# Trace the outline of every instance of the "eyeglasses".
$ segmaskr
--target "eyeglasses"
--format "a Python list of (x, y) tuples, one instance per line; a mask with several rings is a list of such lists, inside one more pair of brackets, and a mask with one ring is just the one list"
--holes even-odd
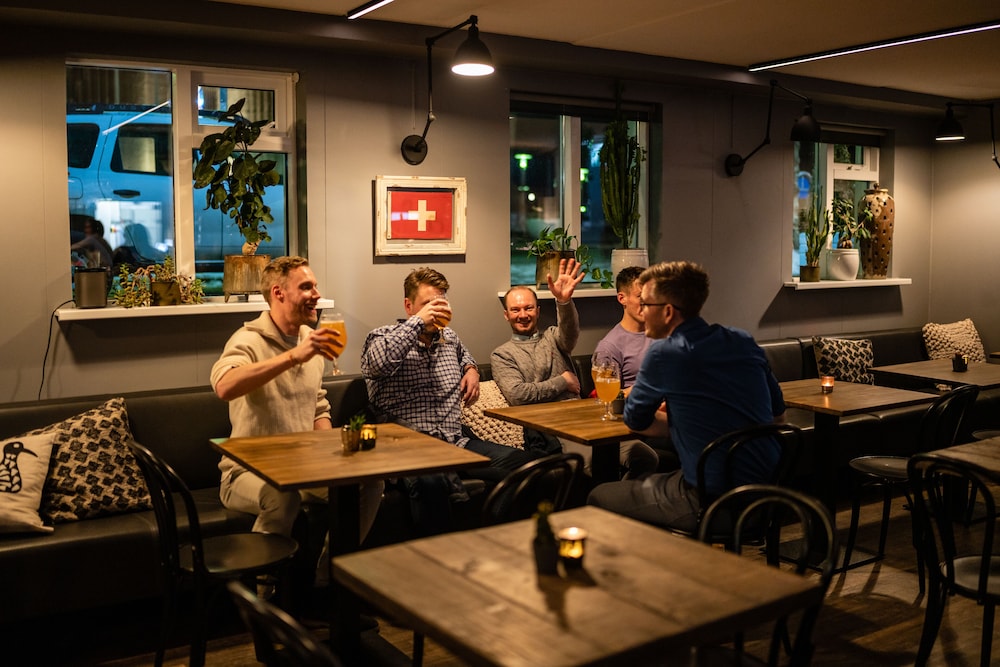
[(640, 302), (639, 309), (641, 310), (652, 307), (658, 307), (668, 305), (670, 305), (669, 302), (653, 303), (648, 303)]

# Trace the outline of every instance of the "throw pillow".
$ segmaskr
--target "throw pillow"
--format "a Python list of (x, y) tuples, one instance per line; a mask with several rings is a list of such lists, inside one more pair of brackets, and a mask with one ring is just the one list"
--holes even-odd
[(814, 348), (819, 376), (830, 375), (841, 381), (869, 384), (874, 384), (874, 377), (870, 371), (873, 365), (873, 352), (871, 340), (867, 339), (854, 340), (833, 338), (813, 337), (812, 341)]
[(483, 414), (484, 409), (508, 407), (507, 401), (493, 380), (479, 383), (480, 395), (478, 400), (471, 406), (464, 406), (462, 412), (462, 423), (471, 429), (480, 439), (519, 448), (523, 447), (524, 437), (523, 428), (519, 425), (489, 417)]
[(95, 408), (35, 432), (54, 434), (52, 460), (42, 497), (41, 515), (47, 521), (59, 523), (151, 508), (148, 491), (129, 444), (132, 440), (124, 398), (116, 397)]
[(930, 359), (950, 358), (956, 353), (968, 356), (970, 361), (984, 362), (986, 358), (982, 341), (972, 320), (968, 319), (947, 324), (928, 323), (923, 326), (923, 338)]
[(48, 469), (54, 434), (20, 436), (0, 442), (2, 457), (0, 461), (0, 533), (41, 532), (51, 532), (53, 527), (44, 525), (39, 515), (42, 492)]

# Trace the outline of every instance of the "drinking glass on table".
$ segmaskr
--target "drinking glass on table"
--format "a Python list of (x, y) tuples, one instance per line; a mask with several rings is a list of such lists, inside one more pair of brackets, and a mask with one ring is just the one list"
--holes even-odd
[(345, 323), (343, 315), (338, 312), (323, 311), (320, 317), (319, 324), (320, 328), (327, 328), (335, 330), (339, 333), (339, 338), (330, 346), (329, 351), (333, 354), (331, 375), (341, 375), (342, 373), (337, 364), (337, 359), (346, 347), (347, 339), (347, 335)]
[[(606, 362), (599, 360), (596, 353), (592, 356), (591, 365), (591, 370), (592, 382), (596, 391), (596, 382), (600, 369)], [(595, 402), (601, 403), (600, 397), (595, 397)]]
[(609, 363), (600, 367), (595, 382), (596, 389), (598, 397), (604, 405), (605, 412), (601, 419), (605, 421), (614, 421), (620, 419), (612, 413), (611, 406), (612, 402), (617, 398), (621, 388), (619, 368), (614, 364)]
[(440, 332), (449, 325), (452, 318), (452, 312), (449, 304), (447, 304), (447, 295), (443, 294), (436, 298), (446, 302), (446, 309), (436, 316), (434, 317), (433, 322)]

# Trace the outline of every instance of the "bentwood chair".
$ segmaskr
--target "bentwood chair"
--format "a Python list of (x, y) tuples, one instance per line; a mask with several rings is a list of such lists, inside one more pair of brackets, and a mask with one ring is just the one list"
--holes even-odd
[[(754, 526), (765, 525), (766, 551), (777, 553), (783, 530), (799, 537), (797, 554), (782, 559), (790, 562), (796, 575), (806, 576), (808, 570), (816, 567), (811, 564), (817, 553), (821, 557), (819, 582), (823, 594), (818, 602), (795, 615), (799, 619), (795, 631), (790, 618), (779, 619), (772, 630), (766, 664), (772, 666), (783, 664), (782, 656), (786, 655), (788, 665), (800, 666), (809, 664), (814, 650), (812, 634), (826, 592), (833, 576), (838, 548), (834, 521), (828, 509), (815, 498), (794, 490), (772, 485), (755, 484), (742, 486), (725, 493), (708, 507), (699, 526), (698, 540), (715, 544), (717, 534), (723, 531), (729, 533), (723, 542), (727, 550), (740, 554), (744, 546), (757, 542), (758, 529)], [(733, 646), (698, 647), (696, 655), (696, 665), (754, 665), (764, 662), (744, 651), (743, 634), (734, 636)], [(780, 560), (768, 558), (770, 564), (778, 568)]]
[[(572, 495), (582, 482), (584, 459), (577, 453), (557, 453), (528, 462), (509, 474), (494, 487), (484, 502), (482, 513), (482, 521), (484, 525), (500, 524), (531, 517), (536, 511), (540, 502), (545, 501), (551, 502), (555, 511), (565, 509)], [(425, 637), (420, 633), (414, 632), (412, 667), (419, 667), (422, 663)]]
[[(1000, 555), (994, 555), (994, 541), (997, 517), (996, 500), (993, 491), (996, 479), (979, 466), (928, 453), (914, 455), (908, 462), (908, 477), (915, 531), (915, 547), (927, 564), (929, 588), (924, 624), (916, 661), (918, 667), (925, 666), (937, 636), (948, 597), (958, 595), (975, 600), (983, 609), (980, 665), (984, 667), (991, 664), (991, 653), (995, 608), (1000, 599)], [(956, 502), (960, 505), (967, 499), (966, 490), (969, 486), (981, 497), (985, 512), (984, 522), (973, 531), (956, 515)], [(955, 531), (955, 523), (962, 523), (963, 545), (959, 547)]]
[(269, 667), (340, 667), (341, 663), (324, 644), (311, 635), (308, 631), (283, 610), (256, 596), (238, 581), (229, 581), (227, 587), (243, 621), (253, 636), (258, 661)]
[[(210, 585), (245, 578), (255, 581), (258, 576), (284, 577), (299, 546), (293, 539), (279, 535), (262, 533), (241, 533), (202, 538), (196, 503), (185, 483), (171, 467), (146, 448), (133, 442), (132, 448), (149, 490), (158, 528), (159, 557), (165, 585), (160, 635), (155, 660), (156, 667), (162, 666), (166, 646), (177, 614), (180, 595), (185, 584), (193, 584), (195, 603), (189, 665), (196, 667), (204, 666), (206, 642), (206, 625), (209, 618)], [(220, 585), (214, 593), (222, 592)], [(281, 588), (287, 589), (287, 581)]]
[[(709, 492), (707, 482), (707, 471), (709, 463), (713, 458), (723, 458), (724, 490), (729, 490), (739, 485), (736, 475), (736, 469), (741, 457), (754, 457), (754, 448), (764, 445), (766, 440), (776, 442), (780, 448), (779, 460), (768, 477), (759, 482), (780, 486), (786, 484), (802, 445), (802, 430), (791, 424), (770, 423), (750, 426), (724, 434), (707, 445), (699, 457), (697, 464), (697, 490), (700, 506), (695, 525), (670, 527), (671, 532), (692, 537), (696, 535), (706, 509), (717, 496)], [(721, 542), (724, 535), (718, 535)]]
[[(884, 558), (892, 499), (897, 488), (902, 488), (911, 507), (912, 503), (907, 492), (907, 467), (908, 457), (896, 456), (863, 456), (852, 459), (849, 463), (855, 475), (850, 526), (844, 554), (843, 570), (879, 561)], [(975, 403), (979, 390), (976, 385), (963, 385), (938, 397), (921, 417), (915, 452), (920, 453), (948, 447), (956, 443), (962, 431), (964, 417), (969, 408)], [(863, 489), (881, 487), (883, 494), (882, 514), (877, 552), (871, 557), (852, 563), (851, 558), (855, 545), (858, 529), (861, 500)], [(925, 590), (923, 561), (918, 550), (918, 571), (920, 592)]]

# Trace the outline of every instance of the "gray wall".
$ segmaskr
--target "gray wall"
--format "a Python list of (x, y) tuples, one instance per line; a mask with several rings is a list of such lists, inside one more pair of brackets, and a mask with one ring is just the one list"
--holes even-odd
[[(816, 106), (821, 120), (885, 127), (894, 131), (895, 149), (886, 152), (882, 177), (897, 201), (894, 274), (913, 278), (912, 286), (797, 292), (781, 287), (790, 272), (791, 146), (786, 134), (801, 106), (777, 101), (772, 145), (757, 153), (740, 178), (726, 178), (720, 164), (728, 152), (746, 153), (760, 141), (766, 116), (766, 88), (735, 89), (723, 85), (634, 81), (625, 76), (626, 98), (663, 105), (662, 140), (653, 145), (662, 168), (650, 197), (661, 205), (651, 221), (651, 259), (689, 259), (703, 263), (713, 276), (705, 318), (745, 328), (760, 339), (887, 328), (974, 317), (988, 345), (999, 323), (988, 296), (998, 271), (994, 257), (1000, 177), (982, 144), (938, 149), (929, 141), (934, 122), (926, 115), (906, 115), (849, 106)], [(346, 317), (351, 341), (341, 367), (355, 373), (364, 333), (402, 314), (402, 279), (411, 268), (429, 263), (449, 276), (455, 327), (481, 362), (509, 335), (495, 294), (508, 286), (508, 102), (510, 90), (610, 98), (612, 78), (533, 68), (521, 40), (520, 63), (483, 80), (454, 80), (438, 62), (435, 79), (435, 122), (428, 135), (429, 155), (420, 167), (405, 165), (398, 152), (403, 136), (421, 131), (426, 107), (422, 54), (352, 54), (328, 49), (270, 54), (272, 66), (300, 71), (299, 112), (307, 177), (302, 205), (310, 259), (325, 293)], [(66, 184), (64, 61), (67, 53), (113, 53), (142, 58), (196, 60), (209, 50), (187, 46), (182, 40), (104, 40), (80, 30), (64, 35), (47, 33), (39, 56), (28, 54), (28, 41), (16, 27), (8, 35), (0, 28), (0, 87), (5, 101), (0, 110), (0, 192), (8, 222), (5, 243), (0, 246), (0, 278), (5, 286), (0, 334), (0, 401), (35, 399), (38, 394), (49, 339), (42, 398), (207, 384), (209, 368), (229, 335), (245, 317), (237, 314), (55, 323), (49, 336), (50, 312), (70, 297)], [(462, 258), (373, 258), (373, 178), (379, 175), (465, 176), (468, 183), (468, 253)], [(621, 312), (613, 297), (577, 300), (585, 330), (577, 352), (589, 352)]]

